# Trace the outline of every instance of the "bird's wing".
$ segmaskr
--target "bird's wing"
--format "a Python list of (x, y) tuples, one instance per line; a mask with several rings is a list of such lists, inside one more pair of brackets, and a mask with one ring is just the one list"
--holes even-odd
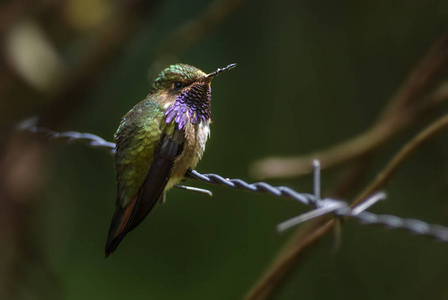
[(110, 227), (106, 247), (106, 256), (113, 252), (126, 234), (141, 223), (163, 194), (175, 159), (182, 152), (184, 141), (184, 133), (176, 130), (174, 124), (165, 124), (164, 115), (157, 103), (149, 101), (140, 103), (124, 117), (116, 135), (117, 145), (116, 149), (117, 193), (116, 207)]
[(139, 225), (163, 195), (164, 190), (169, 180), (171, 171), (175, 160), (181, 153), (183, 149), (185, 138), (184, 133), (176, 129), (173, 135), (164, 135), (158, 148), (155, 152), (155, 158), (152, 164), (147, 177), (143, 185), (140, 190), (137, 200), (138, 210), (134, 209), (136, 212), (128, 230), (130, 231)]

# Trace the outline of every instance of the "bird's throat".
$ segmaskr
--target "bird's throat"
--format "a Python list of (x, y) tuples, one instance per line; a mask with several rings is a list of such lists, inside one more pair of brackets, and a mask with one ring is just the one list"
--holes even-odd
[(192, 86), (177, 96), (173, 104), (169, 106), (165, 112), (166, 119), (166, 123), (171, 123), (173, 120), (178, 125), (178, 129), (181, 130), (186, 126), (189, 121), (192, 124), (199, 124), (211, 120), (211, 89), (209, 84), (198, 84)]

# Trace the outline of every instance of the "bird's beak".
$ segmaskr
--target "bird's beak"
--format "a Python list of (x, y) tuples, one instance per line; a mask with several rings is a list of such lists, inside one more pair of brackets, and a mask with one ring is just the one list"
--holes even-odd
[(219, 68), (215, 71), (206, 75), (203, 79), (204, 82), (211, 82), (211, 79), (216, 76), (223, 72), (231, 69), (235, 67), (236, 65), (236, 63), (232, 63), (234, 64), (229, 64), (229, 65), (223, 68)]

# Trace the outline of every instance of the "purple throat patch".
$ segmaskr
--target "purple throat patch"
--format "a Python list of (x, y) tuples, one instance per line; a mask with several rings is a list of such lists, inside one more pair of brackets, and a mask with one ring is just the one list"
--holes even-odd
[(211, 89), (209, 85), (195, 85), (180, 94), (177, 98), (174, 104), (169, 107), (165, 112), (166, 119), (166, 123), (170, 123), (173, 119), (177, 125), (179, 130), (182, 130), (186, 125), (189, 119), (191, 124), (200, 124), (201, 121), (205, 122), (211, 120)]

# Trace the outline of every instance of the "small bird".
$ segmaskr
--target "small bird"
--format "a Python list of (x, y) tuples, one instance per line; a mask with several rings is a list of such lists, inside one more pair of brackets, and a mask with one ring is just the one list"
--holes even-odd
[(231, 64), (226, 67), (207, 74), (193, 66), (182, 64), (174, 64), (163, 70), (153, 84), (151, 93), (142, 101), (133, 107), (123, 118), (115, 135), (116, 146), (115, 151), (115, 162), (117, 189), (115, 208), (108, 235), (105, 249), (106, 257), (113, 253), (126, 234), (139, 225), (158, 202), (162, 204), (165, 200), (165, 192), (181, 181), (189, 168), (193, 169), (203, 155), (205, 145), (210, 133), (209, 125), (212, 121), (211, 112), (211, 81), (213, 77), (227, 70), (234, 68), (237, 64)]

